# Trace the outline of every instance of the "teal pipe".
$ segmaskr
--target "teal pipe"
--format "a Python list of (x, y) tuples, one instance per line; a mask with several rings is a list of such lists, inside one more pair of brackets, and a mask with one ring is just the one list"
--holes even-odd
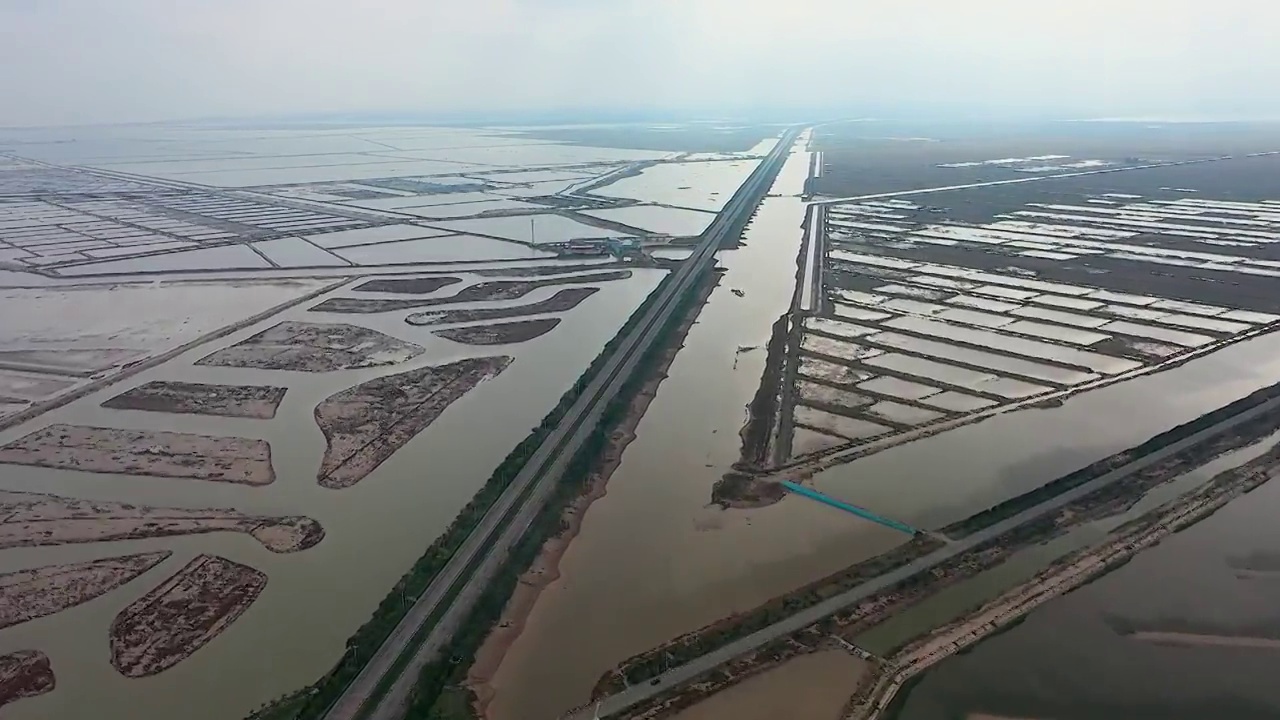
[(809, 498), (832, 507), (839, 509), (898, 531), (914, 536), (917, 530), (903, 523), (880, 516), (867, 510), (844, 502), (807, 487), (788, 481), (782, 481), (781, 484), (789, 491)]

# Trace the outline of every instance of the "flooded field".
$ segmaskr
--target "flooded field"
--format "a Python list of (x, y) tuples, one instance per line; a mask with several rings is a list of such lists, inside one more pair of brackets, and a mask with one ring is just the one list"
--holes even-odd
[[(464, 346), (405, 322), (406, 311), (360, 315), (358, 323), (421, 350), (388, 358), (395, 364), (312, 372), (196, 364), (216, 350), (233, 346), (283, 321), (305, 324), (350, 322), (353, 316), (308, 312), (322, 297), (178, 355), (175, 359), (0, 433), (0, 445), (56, 423), (146, 432), (242, 438), (269, 447), (274, 481), (258, 486), (5, 464), (0, 490), (162, 508), (225, 508), (266, 517), (299, 516), (318, 531), (305, 543), (288, 541), (284, 529), (257, 528), (260, 538), (245, 534), (242, 516), (190, 521), (174, 535), (147, 529), (125, 530), (96, 542), (6, 548), (0, 555), (0, 573), (147, 552), (168, 552), (167, 558), (121, 588), (61, 612), (6, 628), (0, 635), (0, 654), (36, 648), (47, 655), (57, 679), (57, 690), (4, 708), (14, 720), (93, 715), (109, 720), (149, 716), (220, 720), (243, 716), (262, 703), (314, 681), (340, 658), (346, 638), (367, 618), (393, 584), (466, 503), (501, 458), (536, 425), (665, 274), (660, 270), (635, 270), (631, 278), (602, 282), (590, 297), (559, 315), (561, 322), (547, 334), (520, 344)], [(345, 466), (368, 474), (358, 484), (317, 481), (327, 447), (342, 449), (357, 430), (338, 423), (359, 394), (338, 395), (388, 374), (499, 354), (515, 358), (504, 370), (466, 390), (415, 439), (391, 438), (392, 449), (376, 447)], [(200, 556), (210, 556), (173, 588), (247, 587), (255, 593), (220, 634), (182, 639), (203, 645), (184, 660), (154, 654), (145, 638), (169, 622), (134, 603)], [(204, 416), (99, 407), (122, 392), (157, 381), (224, 385), (269, 385), (287, 388), (273, 419)], [(136, 677), (125, 677), (112, 666), (108, 631), (114, 621), (131, 630), (117, 657)], [(189, 535), (193, 523), (211, 523), (231, 531)], [(462, 273), (462, 282), (433, 292), (446, 295), (482, 278)], [(130, 329), (128, 322), (118, 331), (121, 339), (165, 326)], [(528, 294), (533, 302), (550, 297), (557, 288), (543, 288)], [(459, 305), (476, 309), (501, 307), (509, 303), (491, 301)], [(233, 303), (209, 311), (224, 322)], [(49, 329), (17, 326), (23, 338)], [(327, 399), (324, 427), (313, 414)], [(326, 296), (347, 296), (355, 282)], [(362, 296), (405, 297), (396, 294), (363, 292)], [(188, 290), (208, 297), (208, 286)]]
[(658, 234), (676, 236), (696, 236), (704, 232), (716, 216), (709, 212), (649, 205), (636, 205), (627, 207), (607, 210), (589, 211), (582, 213), (589, 216), (620, 223)]
[[(521, 130), (440, 127), (260, 129), (199, 127), (90, 131), (70, 144), (57, 129), (24, 132), (20, 155), (0, 160), (0, 261), (21, 269), (68, 277), (220, 269), (254, 270), (433, 263), (551, 257), (530, 246), (646, 235), (697, 236), (759, 162), (761, 154), (698, 152), (683, 145), (693, 139), (761, 148), (776, 130), (757, 127), (718, 131), (691, 127), (660, 142), (662, 134), (641, 126), (609, 128), (610, 141), (647, 136), (672, 150), (645, 149), (632, 143), (597, 148), (582, 141), (593, 132), (571, 131), (564, 141), (552, 141)], [(128, 191), (129, 197), (84, 194)], [(601, 211), (594, 218), (573, 210)]]
[(980, 644), (969, 653), (946, 660), (926, 675), (911, 691), (899, 716), (904, 720), (928, 720), (954, 717), (957, 711), (981, 712), (1004, 717), (1089, 718), (1124, 720), (1135, 717), (1186, 718), (1220, 717), (1269, 719), (1280, 712), (1280, 694), (1271, 679), (1280, 668), (1280, 657), (1269, 643), (1280, 632), (1275, 607), (1280, 595), (1273, 580), (1279, 549), (1270, 530), (1280, 499), (1280, 487), (1272, 481), (1102, 578), (1033, 612), (1021, 624)]
[[(12, 398), (10, 410), (17, 411), (26, 407), (13, 401), (27, 402), (47, 399), (108, 376), (127, 365), (184, 345), (234, 322), (321, 290), (342, 278), (221, 282), (217, 283), (126, 283), (58, 289), (0, 289), (0, 368), (7, 370), (0, 378), (0, 396)], [(11, 414), (0, 408), (0, 416)]]
[(453, 262), (481, 259), (506, 259), (551, 258), (551, 254), (516, 244), (503, 242), (489, 238), (465, 235), (441, 236), (383, 244), (371, 244), (333, 250), (335, 254), (354, 264), (363, 265), (405, 264)]
[(1104, 456), (1123, 449), (1273, 383), (1280, 374), (1280, 334), (1269, 334), (1225, 349), (1176, 368), (1069, 398), (1061, 407), (1008, 412), (974, 424), (866, 457), (819, 473), (813, 478), (816, 489), (918, 527), (939, 527), (1013, 497)]
[(624, 178), (600, 188), (592, 190), (592, 194), (697, 210), (717, 211), (722, 208), (736, 190), (759, 163), (756, 159), (732, 161), (712, 161), (696, 163), (667, 163), (644, 168), (639, 175)]
[(619, 232), (589, 225), (558, 215), (529, 215), (442, 222), (438, 226), (460, 232), (477, 233), (533, 244), (566, 242), (570, 240), (622, 236)]

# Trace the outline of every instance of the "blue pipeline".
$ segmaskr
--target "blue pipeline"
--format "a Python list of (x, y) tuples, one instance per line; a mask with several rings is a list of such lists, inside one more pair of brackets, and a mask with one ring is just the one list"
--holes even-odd
[(781, 484), (789, 491), (809, 498), (824, 504), (837, 508), (885, 526), (914, 536), (917, 530), (903, 523), (880, 516), (865, 509), (840, 501), (810, 488), (788, 481), (782, 481)]

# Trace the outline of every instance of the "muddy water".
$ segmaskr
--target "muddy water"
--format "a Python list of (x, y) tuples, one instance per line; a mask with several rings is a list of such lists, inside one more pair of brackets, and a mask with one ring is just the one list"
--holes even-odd
[(815, 486), (822, 491), (918, 527), (937, 527), (967, 516), (1146, 439), (1280, 380), (1280, 332), (1243, 342), (1181, 366), (1069, 398), (1060, 408), (1014, 411), (930, 438), (894, 448), (820, 473), (814, 477)]
[[(645, 270), (629, 280), (601, 284), (600, 292), (566, 315), (557, 330), (520, 346), (468, 347), (431, 336), (430, 330), (403, 323), (405, 312), (370, 315), (310, 314), (302, 307), (208, 345), (0, 435), (0, 444), (54, 422), (263, 438), (270, 441), (277, 481), (261, 488), (198, 481), (82, 473), (8, 465), (0, 466), (0, 488), (88, 498), (185, 507), (234, 507), (245, 512), (311, 515), (323, 524), (327, 537), (315, 547), (297, 554), (273, 555), (247, 536), (231, 534), (12, 550), (0, 553), (0, 571), (158, 549), (173, 549), (174, 556), (144, 577), (97, 600), (59, 614), (0, 631), (0, 652), (23, 648), (41, 649), (49, 655), (59, 684), (53, 693), (5, 707), (5, 717), (20, 720), (56, 718), (232, 720), (265, 702), (313, 681), (340, 659), (346, 640), (368, 617), (395, 582), (466, 503), (505, 454), (535, 426), (664, 275)], [(315, 475), (325, 444), (312, 415), (315, 405), (333, 393), (381, 375), (468, 357), (502, 353), (517, 357), (508, 370), (457, 401), (431, 427), (351, 489), (331, 490), (317, 486)], [(151, 678), (126, 680), (109, 666), (108, 629), (116, 613), (201, 552), (216, 553), (264, 570), (270, 578), (262, 597), (221, 636), (172, 669)], [(426, 347), (424, 355), (397, 366), (317, 374), (193, 366), (215, 348), (233, 344), (283, 319), (361, 324)], [(132, 386), (159, 379), (203, 382), (279, 384), (289, 389), (274, 421), (105, 410), (97, 404)], [(558, 288), (545, 288), (525, 300), (543, 300)]]
[(547, 720), (586, 700), (599, 676), (624, 658), (899, 544), (906, 536), (812, 502), (787, 502), (753, 512), (726, 512), (707, 506), (712, 485), (740, 454), (739, 430), (762, 373), (771, 325), (789, 306), (793, 291), (793, 269), (800, 247), (803, 206), (797, 197), (808, 169), (808, 153), (794, 152), (746, 233), (746, 247), (719, 254), (727, 273), (697, 320), (609, 484), (608, 494), (589, 508), (580, 533), (561, 560), (561, 578), (546, 588), (494, 679), (495, 696), (489, 714), (503, 720)]
[(1003, 565), (940, 593), (878, 625), (857, 638), (858, 644), (871, 652), (886, 654), (924, 632), (957, 619), (973, 608), (996, 597), (1019, 583), (1024, 582), (1045, 568), (1055, 559), (1103, 540), (1111, 530), (1205, 483), (1219, 473), (1247, 462), (1264, 453), (1280, 440), (1280, 431), (1257, 443), (1226, 454), (1176, 478), (1146, 494), (1124, 513), (1074, 528), (1063, 536), (1019, 552)]
[(830, 650), (796, 658), (717, 694), (674, 716), (672, 720), (777, 720), (782, 717), (809, 720), (838, 720), (845, 703), (852, 694), (865, 668), (865, 662), (843, 651)]
[(967, 654), (946, 660), (925, 676), (908, 697), (901, 717), (905, 720), (930, 720), (955, 717), (958, 711), (979, 711), (1008, 716), (1126, 720), (1133, 718), (1274, 718), (1280, 715), (1280, 688), (1273, 680), (1280, 671), (1280, 652), (1257, 648), (1164, 646), (1127, 637), (1113, 629), (1115, 619), (1137, 622), (1154, 630), (1190, 622), (1197, 632), (1224, 636), (1275, 637), (1280, 630), (1280, 586), (1274, 573), (1240, 573), (1227, 564), (1229, 559), (1257, 553), (1274, 558), (1280, 551), (1274, 520), (1280, 509), (1280, 485), (1274, 481), (1233, 502), (1204, 521), (1169, 538), (1116, 571), (1033, 612), (1022, 624), (977, 646)]

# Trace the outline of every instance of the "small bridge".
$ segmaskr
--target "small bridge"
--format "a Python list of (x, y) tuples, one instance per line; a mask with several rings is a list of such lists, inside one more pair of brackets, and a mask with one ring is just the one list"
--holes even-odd
[(917, 534), (918, 530), (904, 523), (884, 517), (866, 509), (838, 500), (816, 490), (788, 481), (780, 482), (788, 491), (811, 499), (823, 504), (848, 512), (862, 518), (913, 536)]

